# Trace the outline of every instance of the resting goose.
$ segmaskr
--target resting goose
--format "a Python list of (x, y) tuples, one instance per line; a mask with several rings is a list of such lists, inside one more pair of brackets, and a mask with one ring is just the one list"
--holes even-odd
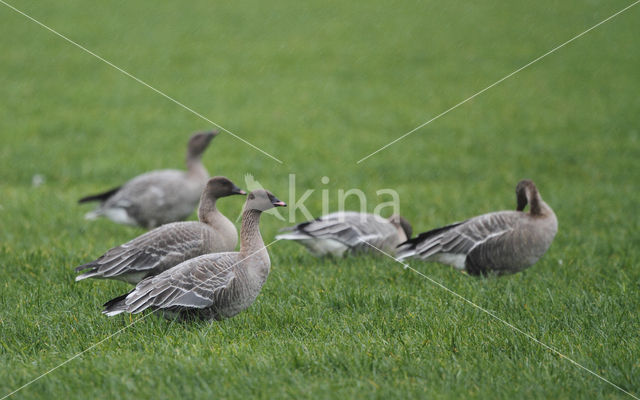
[(217, 199), (227, 196), (246, 193), (225, 177), (214, 177), (209, 180), (202, 194), (198, 211), (199, 221), (177, 222), (160, 226), (124, 244), (111, 249), (97, 259), (76, 268), (76, 272), (84, 272), (76, 277), (76, 281), (88, 278), (114, 279), (136, 284), (146, 277), (156, 275), (184, 261), (203, 254), (219, 252), (233, 251), (237, 244), (237, 231), (233, 223), (216, 208)]
[(102, 193), (85, 197), (79, 200), (79, 204), (94, 201), (101, 201), (100, 206), (95, 210), (86, 214), (85, 219), (93, 219), (104, 216), (117, 223), (135, 226), (139, 226), (150, 229), (167, 223), (184, 220), (192, 213), (197, 204), (209, 176), (208, 172), (201, 162), (201, 157), (211, 141), (219, 132), (213, 131), (194, 134), (189, 140), (186, 157), (187, 171), (173, 170), (162, 170), (152, 171), (138, 176), (130, 180), (121, 186)]
[(371, 214), (346, 211), (333, 213), (284, 229), (291, 232), (276, 236), (276, 239), (292, 240), (301, 243), (313, 254), (317, 256), (330, 255), (340, 257), (347, 253), (367, 252), (378, 253), (374, 246), (381, 250), (394, 253), (398, 244), (403, 242), (411, 237), (411, 225), (403, 218), (397, 215), (387, 219)]
[(110, 316), (126, 312), (134, 314), (139, 313), (146, 309), (160, 310), (166, 318), (176, 318), (184, 319), (195, 318), (204, 320), (230, 318), (249, 307), (257, 297), (270, 271), (270, 258), (259, 231), (259, 219), (263, 211), (286, 204), (264, 189), (260, 189), (250, 193), (245, 204), (242, 218), (240, 251), (203, 255), (186, 261), (156, 276), (147, 278), (139, 283), (133, 291), (105, 303), (103, 313)]
[[(556, 235), (558, 224), (554, 212), (542, 199), (534, 183), (530, 180), (521, 180), (516, 187), (517, 211), (502, 211), (485, 214), (460, 222), (423, 233), (399, 246), (398, 259), (404, 259), (410, 257), (447, 264), (473, 275), (494, 274), (498, 275), (515, 273), (524, 270), (538, 261), (547, 251)], [(530, 207), (528, 212), (523, 211), (528, 203)]]

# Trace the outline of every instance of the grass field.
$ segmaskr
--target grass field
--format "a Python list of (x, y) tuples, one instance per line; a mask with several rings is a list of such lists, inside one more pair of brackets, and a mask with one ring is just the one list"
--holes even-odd
[[(306, 204), (315, 215), (322, 211), (321, 189), (328, 190), (332, 208), (337, 205), (337, 189), (361, 188), (373, 201), (379, 188), (394, 188), (400, 195), (402, 211), (418, 232), (484, 212), (515, 207), (514, 185), (524, 176), (533, 179), (559, 218), (559, 232), (549, 252), (533, 268), (510, 277), (473, 279), (442, 265), (411, 262), (413, 267), (630, 392), (640, 397), (640, 220), (638, 216), (640, 171), (640, 4), (631, 9), (358, 165), (356, 161), (626, 6), (629, 1), (398, 2), (286, 1), (192, 2), (46, 2), (13, 0), (11, 4), (282, 160), (281, 165), (225, 133), (214, 140), (203, 160), (211, 173), (225, 175), (240, 185), (248, 172), (280, 198), (289, 201), (289, 173), (296, 173), (296, 190), (317, 189)], [(627, 398), (631, 397), (385, 257), (316, 260), (294, 243), (279, 242), (270, 247), (272, 272), (255, 305), (235, 318), (217, 323), (174, 324), (153, 315), (117, 333), (140, 316), (108, 318), (100, 314), (101, 304), (130, 287), (117, 281), (74, 282), (74, 267), (143, 232), (106, 221), (85, 222), (78, 197), (116, 185), (146, 170), (182, 167), (186, 140), (192, 132), (214, 127), (0, 3), (0, 398), (106, 337), (105, 341), (12, 396), (31, 399), (208, 398)], [(266, 243), (285, 223), (267, 215), (261, 222)], [(235, 218), (243, 201), (237, 197), (221, 200), (222, 211)], [(45, 178), (42, 186), (31, 185), (34, 174)]]

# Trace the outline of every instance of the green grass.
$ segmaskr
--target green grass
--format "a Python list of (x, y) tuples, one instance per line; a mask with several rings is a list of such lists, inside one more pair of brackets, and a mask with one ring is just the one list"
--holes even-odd
[[(474, 279), (437, 264), (413, 262), (412, 266), (632, 393), (640, 396), (640, 219), (638, 215), (640, 171), (640, 90), (639, 5), (633, 8), (361, 164), (357, 160), (628, 5), (630, 1), (500, 2), (327, 2), (259, 1), (165, 3), (112, 1), (59, 3), (14, 0), (12, 4), (284, 161), (282, 166), (226, 134), (215, 139), (204, 160), (210, 171), (241, 183), (248, 172), (283, 200), (288, 201), (288, 173), (296, 173), (297, 193), (316, 188), (307, 205), (314, 214), (321, 213), (321, 189), (329, 190), (332, 208), (337, 205), (337, 189), (361, 188), (371, 200), (381, 188), (394, 188), (401, 196), (402, 211), (418, 232), (480, 213), (515, 207), (514, 186), (521, 177), (532, 178), (559, 217), (559, 232), (549, 252), (531, 270), (501, 279)], [(151, 315), (18, 392), (13, 398), (454, 398), (629, 398), (624, 394), (385, 257), (316, 260), (295, 244), (281, 242), (271, 246), (272, 273), (254, 305), (233, 319), (215, 323), (178, 324)], [(212, 128), (209, 124), (0, 4), (0, 337), (0, 397), (130, 324), (129, 317), (107, 318), (100, 314), (100, 304), (129, 288), (118, 282), (74, 282), (74, 267), (143, 232), (106, 221), (86, 222), (77, 198), (110, 187), (146, 170), (183, 166), (184, 143), (192, 131)], [(285, 223), (265, 215), (261, 229), (267, 243)], [(235, 218), (243, 201), (234, 197), (221, 202), (222, 211)], [(46, 177), (43, 186), (31, 187), (34, 174)]]

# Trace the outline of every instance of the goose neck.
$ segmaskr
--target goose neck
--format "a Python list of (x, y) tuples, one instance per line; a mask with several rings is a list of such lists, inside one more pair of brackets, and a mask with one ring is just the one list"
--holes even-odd
[(212, 198), (207, 196), (203, 193), (198, 210), (198, 217), (200, 221), (209, 225), (214, 226), (216, 222), (219, 218), (224, 216), (219, 212), (216, 206), (217, 198)]
[(241, 233), (241, 243), (240, 252), (244, 254), (259, 251), (264, 248), (264, 243), (259, 230), (259, 223), (261, 211), (253, 209), (243, 210), (242, 218)]
[(542, 198), (536, 189), (529, 197), (528, 201), (530, 208), (530, 214), (533, 216), (546, 216), (550, 214), (554, 214), (552, 210)]
[(187, 154), (186, 164), (189, 176), (201, 179), (207, 179), (209, 175), (208, 172), (204, 166), (201, 161), (201, 156), (194, 156), (190, 154)]

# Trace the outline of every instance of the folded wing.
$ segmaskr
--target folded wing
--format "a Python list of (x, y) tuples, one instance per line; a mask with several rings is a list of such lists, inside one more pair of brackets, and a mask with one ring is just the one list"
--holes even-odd
[(136, 283), (145, 277), (158, 274), (190, 258), (203, 254), (206, 248), (204, 241), (209, 229), (206, 225), (196, 222), (180, 222), (161, 226), (134, 239), (124, 244), (111, 249), (94, 261), (77, 267), (75, 271), (84, 273), (76, 277), (76, 281), (88, 278), (106, 278), (123, 280), (132, 283)]
[(112, 300), (106, 303), (103, 313), (112, 316), (123, 312), (138, 313), (146, 309), (177, 311), (188, 309), (200, 309), (210, 307), (220, 302), (225, 290), (234, 279), (233, 266), (237, 264), (237, 253), (218, 253), (204, 255), (184, 262), (175, 267), (156, 276), (150, 277), (140, 282), (133, 291), (126, 295)]
[(371, 248), (367, 243), (377, 247), (386, 247), (386, 241), (393, 239), (397, 235), (395, 227), (385, 219), (375, 215), (353, 212), (337, 212), (320, 217), (315, 220), (302, 223), (286, 229), (291, 232), (276, 236), (280, 239), (297, 240), (330, 240), (338, 242), (350, 250), (367, 250)]
[(446, 262), (454, 259), (457, 268), (463, 269), (466, 256), (474, 249), (493, 239), (497, 239), (512, 231), (521, 217), (521, 213), (506, 211), (493, 213), (485, 214), (474, 218), (422, 233), (415, 238), (409, 240), (399, 245), (398, 258), (402, 259), (413, 257), (425, 260), (430, 260)]

